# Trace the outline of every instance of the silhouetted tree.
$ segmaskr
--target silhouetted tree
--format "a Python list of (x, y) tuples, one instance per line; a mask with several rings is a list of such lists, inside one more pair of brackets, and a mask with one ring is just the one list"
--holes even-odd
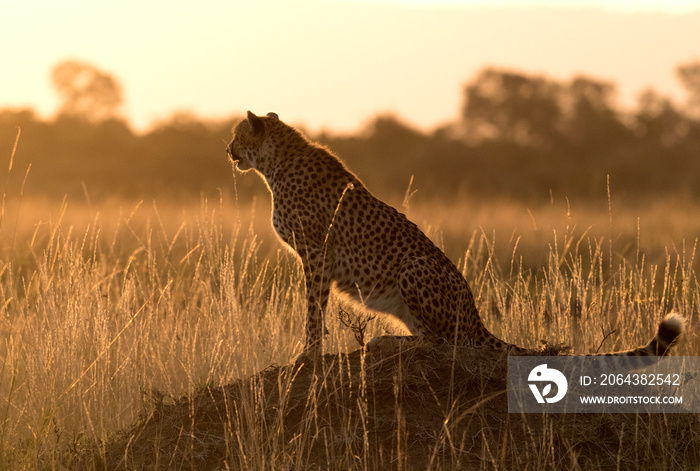
[(647, 90), (640, 95), (635, 119), (636, 123), (636, 134), (647, 143), (667, 147), (676, 144), (686, 136), (688, 131), (688, 119), (677, 110), (669, 99), (652, 90)]
[(486, 68), (465, 88), (464, 95), (465, 102), (462, 111), (462, 118), (469, 138), (474, 140), (489, 139), (502, 139), (528, 145), (540, 145), (548, 143), (555, 138), (557, 124), (562, 113), (558, 101), (559, 85), (544, 78), (490, 68)]
[(121, 87), (115, 78), (91, 65), (74, 60), (67, 60), (56, 65), (52, 70), (51, 79), (54, 87), (60, 96), (62, 102), (58, 111), (59, 115), (74, 118), (84, 119), (90, 122), (99, 122), (117, 118), (118, 110), (122, 102)]
[(692, 62), (678, 66), (676, 71), (679, 79), (688, 94), (688, 111), (695, 119), (700, 119), (700, 59)]
[(613, 100), (616, 90), (612, 83), (579, 76), (574, 78), (565, 88), (563, 99), (567, 114), (565, 134), (568, 141), (576, 148), (583, 152), (592, 151), (598, 152), (603, 148), (611, 148), (629, 132), (619, 117), (614, 105)]
[(388, 152), (396, 154), (401, 154), (407, 151), (414, 149), (416, 145), (424, 141), (425, 136), (417, 130), (412, 128), (394, 116), (389, 114), (384, 114), (376, 117), (368, 127), (369, 137), (370, 142), (380, 150), (382, 149)]

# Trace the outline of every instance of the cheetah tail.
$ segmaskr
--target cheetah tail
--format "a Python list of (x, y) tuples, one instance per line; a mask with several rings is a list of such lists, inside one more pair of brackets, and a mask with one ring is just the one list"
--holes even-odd
[(603, 355), (626, 356), (666, 356), (675, 342), (685, 329), (686, 319), (678, 313), (673, 311), (667, 314), (659, 325), (656, 335), (647, 345), (626, 351), (603, 354)]

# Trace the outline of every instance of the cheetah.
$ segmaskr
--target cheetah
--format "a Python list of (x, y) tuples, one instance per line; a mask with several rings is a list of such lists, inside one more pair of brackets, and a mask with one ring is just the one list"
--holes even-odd
[[(243, 172), (253, 169), (263, 177), (272, 195), (272, 224), (280, 239), (297, 253), (303, 266), (307, 303), (304, 351), (299, 358), (317, 357), (321, 352), (324, 333), (324, 316), (332, 283), (341, 292), (372, 310), (392, 316), (407, 327), (412, 336), (377, 336), (367, 344), (370, 351), (391, 348), (404, 341), (414, 339), (491, 348), (512, 353), (533, 351), (500, 340), (486, 328), (480, 317), (469, 285), (455, 265), (418, 227), (397, 210), (375, 197), (338, 157), (327, 148), (309, 140), (298, 130), (286, 124), (273, 112), (261, 118), (249, 111), (246, 118), (235, 127), (233, 137), (226, 150), (233, 168)], [(645, 346), (606, 355), (664, 356), (684, 329), (684, 317), (671, 312), (660, 324), (656, 336)]]

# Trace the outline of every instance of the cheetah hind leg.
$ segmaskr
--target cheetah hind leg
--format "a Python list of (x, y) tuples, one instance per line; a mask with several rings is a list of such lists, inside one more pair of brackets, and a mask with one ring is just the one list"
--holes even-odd
[(404, 344), (417, 341), (422, 338), (418, 336), (402, 336), (385, 335), (381, 336), (377, 336), (372, 338), (366, 345), (367, 350), (371, 353), (387, 353), (399, 351), (399, 350)]
[[(425, 256), (406, 258), (401, 267), (397, 281), (403, 306), (393, 313), (408, 329), (414, 335), (408, 336), (382, 336), (371, 339), (367, 345), (368, 351), (396, 351), (407, 342), (424, 339), (436, 342), (449, 339), (451, 332), (454, 336), (456, 322), (444, 313), (462, 312), (460, 301), (463, 297), (460, 292), (466, 289), (466, 295), (470, 295), (468, 287), (456, 268), (432, 257)], [(455, 294), (452, 296), (440, 296), (433, 286), (443, 287), (446, 292)], [(431, 280), (431, 286), (424, 280)]]

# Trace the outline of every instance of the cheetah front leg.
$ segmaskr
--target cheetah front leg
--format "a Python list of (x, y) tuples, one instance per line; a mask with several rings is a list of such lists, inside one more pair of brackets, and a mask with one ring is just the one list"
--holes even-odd
[(304, 351), (294, 361), (298, 363), (317, 358), (322, 354), (322, 341), (326, 331), (324, 325), (324, 317), (329, 297), (331, 282), (329, 261), (324, 250), (307, 249), (306, 251), (298, 251), (302, 258), (305, 280), (307, 303), (307, 315), (305, 331), (305, 344)]

